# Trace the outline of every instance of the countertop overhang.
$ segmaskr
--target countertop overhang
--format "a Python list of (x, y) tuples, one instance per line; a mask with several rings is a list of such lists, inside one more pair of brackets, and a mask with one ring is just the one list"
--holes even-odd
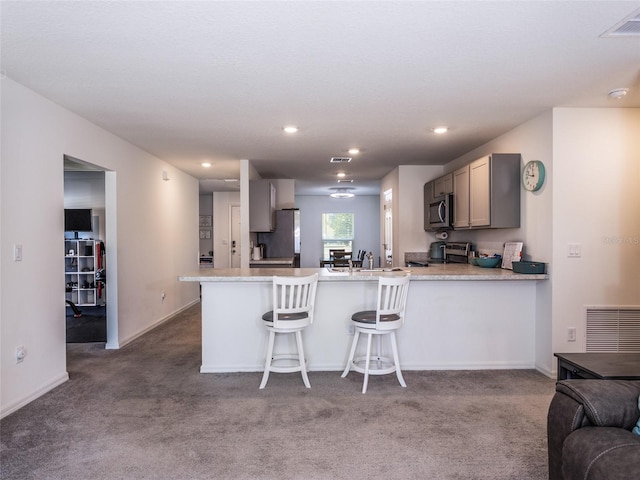
[(276, 268), (212, 268), (195, 271), (178, 277), (178, 281), (191, 282), (258, 282), (271, 281), (273, 276), (305, 276), (319, 273), (319, 282), (344, 281), (359, 281), (376, 280), (380, 276), (395, 276), (410, 273), (412, 281), (520, 281), (545, 280), (549, 279), (549, 274), (520, 274), (503, 268), (484, 268), (466, 264), (435, 264), (428, 267), (408, 267), (393, 271), (386, 269), (371, 271), (335, 272), (328, 268), (292, 268), (288, 269)]

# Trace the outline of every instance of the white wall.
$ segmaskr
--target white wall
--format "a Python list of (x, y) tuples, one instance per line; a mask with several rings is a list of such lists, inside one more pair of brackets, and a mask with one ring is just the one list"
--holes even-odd
[(516, 229), (469, 230), (455, 231), (450, 234), (449, 241), (470, 241), (478, 251), (489, 253), (502, 253), (506, 241), (522, 241), (524, 245), (523, 258), (547, 263), (551, 279), (543, 282), (538, 282), (536, 300), (536, 328), (535, 332), (536, 368), (550, 376), (555, 369), (551, 341), (552, 319), (552, 290), (554, 266), (552, 260), (552, 226), (553, 210), (554, 158), (552, 146), (553, 138), (552, 112), (550, 110), (455, 160), (445, 166), (445, 172), (450, 172), (476, 159), (491, 153), (521, 153), (523, 165), (530, 160), (542, 160), (546, 167), (547, 179), (544, 187), (536, 193), (526, 192), (521, 187), (521, 227)]
[(404, 252), (427, 252), (431, 242), (436, 240), (434, 232), (425, 232), (424, 227), (424, 184), (442, 175), (444, 166), (433, 165), (425, 166), (410, 165), (412, 166), (400, 166), (393, 170), (381, 180), (380, 215), (381, 227), (380, 238), (384, 239), (384, 192), (390, 189), (392, 190), (393, 240), (392, 254), (393, 258), (393, 266), (404, 266)]
[[(585, 305), (638, 305), (640, 301), (640, 185), (640, 109), (615, 109), (559, 108), (548, 111), (448, 164), (444, 170), (450, 171), (486, 154), (495, 152), (523, 154), (523, 163), (534, 159), (543, 160), (547, 171), (546, 185), (536, 193), (521, 191), (521, 225), (520, 229), (464, 231), (452, 232), (450, 240), (469, 240), (487, 251), (499, 250), (502, 241), (523, 240), (527, 258), (548, 263), (549, 281), (538, 282), (536, 306), (536, 368), (553, 376), (557, 367), (553, 352), (580, 352), (585, 350)], [(582, 258), (567, 258), (567, 243), (582, 243)], [(568, 327), (577, 327), (578, 340), (572, 343), (567, 340)]]
[[(553, 111), (554, 148), (553, 189), (553, 348), (555, 352), (585, 351), (585, 306), (640, 305), (640, 109), (582, 109), (558, 108)], [(567, 243), (581, 243), (581, 258), (567, 258)], [(577, 342), (567, 342), (567, 327), (577, 327)]]
[(426, 252), (431, 242), (436, 241), (435, 232), (425, 232), (424, 227), (424, 184), (442, 174), (443, 166), (399, 166), (399, 185), (398, 192), (394, 192), (394, 225), (398, 217), (398, 234), (394, 239), (394, 251), (397, 243), (398, 256), (394, 253), (394, 266), (404, 266), (404, 252)]
[(348, 199), (336, 199), (326, 196), (296, 196), (295, 202), (300, 211), (301, 251), (301, 268), (317, 268), (323, 255), (322, 240), (322, 213), (354, 213), (355, 234), (354, 243), (354, 251), (362, 250), (373, 251), (375, 255), (379, 251), (380, 235), (379, 210), (379, 196), (358, 196)]
[[(113, 202), (117, 212), (117, 224), (108, 228), (117, 236), (116, 241), (106, 242), (107, 256), (117, 257), (117, 265), (112, 265), (112, 272), (118, 272), (118, 342), (122, 345), (198, 299), (198, 285), (176, 281), (178, 275), (197, 268), (198, 236), (198, 184), (197, 180), (36, 94), (4, 76), (2, 80), (1, 173), (0, 295), (1, 371), (0, 411), (3, 416), (34, 399), (67, 379), (66, 364), (63, 237), (63, 156), (67, 154), (113, 172), (117, 187)], [(15, 364), (15, 347), (23, 345), (28, 353), (23, 363)], [(12, 260), (13, 244), (23, 245), (23, 260), (17, 263)], [(168, 171), (170, 182), (162, 181), (162, 170)], [(160, 297), (163, 290), (166, 294), (165, 302)]]

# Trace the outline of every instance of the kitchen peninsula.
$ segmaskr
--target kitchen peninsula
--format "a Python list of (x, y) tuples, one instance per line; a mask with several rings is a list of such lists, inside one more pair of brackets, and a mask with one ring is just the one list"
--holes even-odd
[(498, 268), (488, 269), (460, 264), (444, 264), (393, 272), (375, 271), (336, 272), (329, 269), (302, 268), (290, 269), (254, 268), (248, 269), (206, 269), (180, 276), (179, 281), (200, 282), (202, 299), (202, 358), (201, 373), (250, 371), (262, 371), (268, 337), (261, 320), (262, 314), (271, 309), (272, 275), (303, 276), (319, 272), (314, 323), (303, 333), (310, 370), (339, 371), (344, 368), (351, 340), (350, 317), (353, 312), (373, 307), (377, 292), (377, 278), (381, 275), (411, 275), (405, 324), (397, 334), (402, 370), (450, 369), (535, 368), (535, 318), (537, 285), (549, 277), (545, 274), (520, 274)]

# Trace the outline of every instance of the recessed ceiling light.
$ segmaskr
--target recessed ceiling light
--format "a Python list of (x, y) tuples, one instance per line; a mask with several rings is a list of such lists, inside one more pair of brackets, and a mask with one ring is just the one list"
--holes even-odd
[(608, 92), (608, 96), (611, 98), (616, 99), (620, 99), (624, 97), (628, 94), (628, 89), (626, 88), (618, 88), (612, 90)]
[(339, 199), (350, 198), (354, 197), (354, 195), (349, 188), (333, 188), (334, 192), (330, 194), (330, 197)]
[(209, 162), (202, 162), (201, 165), (206, 168), (208, 168), (212, 166), (213, 165)]
[(360, 153), (360, 150), (357, 148), (352, 148), (348, 150), (349, 155), (350, 154), (355, 155)]
[(299, 131), (298, 127), (294, 126), (287, 126), (283, 127), (284, 132), (289, 133), (295, 133)]
[(346, 175), (347, 174), (343, 172), (339, 172), (338, 174), (337, 172), (337, 177), (342, 178), (344, 178)]
[(438, 134), (443, 134), (447, 132), (448, 131), (448, 127), (444, 126), (441, 126), (430, 129), (435, 133)]

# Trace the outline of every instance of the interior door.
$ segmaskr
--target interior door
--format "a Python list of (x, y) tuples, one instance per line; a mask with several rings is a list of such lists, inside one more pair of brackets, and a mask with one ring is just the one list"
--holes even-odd
[(240, 205), (230, 205), (230, 236), (229, 240), (230, 250), (230, 264), (231, 268), (240, 268), (241, 264), (241, 254), (242, 250), (241, 239), (240, 216)]
[(393, 251), (393, 224), (392, 203), (393, 199), (392, 190), (390, 189), (384, 192), (384, 238), (385, 243), (383, 244), (384, 254), (384, 267), (391, 267), (393, 263), (392, 253)]

